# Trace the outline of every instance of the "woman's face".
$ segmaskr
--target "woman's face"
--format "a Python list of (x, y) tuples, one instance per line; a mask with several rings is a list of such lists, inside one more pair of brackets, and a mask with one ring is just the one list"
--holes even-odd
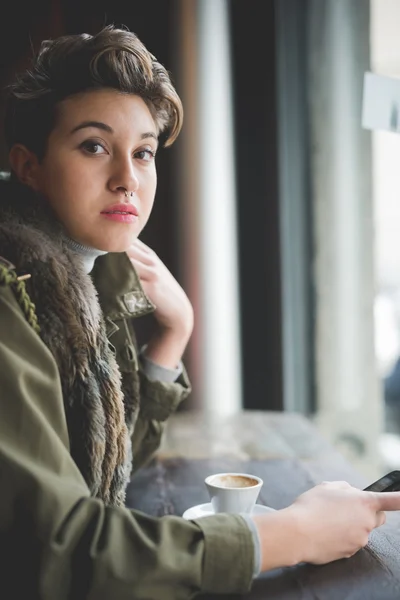
[(156, 125), (144, 101), (136, 95), (125, 95), (112, 90), (103, 90), (82, 93), (62, 101), (59, 106), (56, 124), (49, 137), (45, 157), (37, 167), (35, 178), (35, 187), (49, 202), (71, 238), (80, 243), (101, 250), (117, 252), (125, 251), (137, 237), (147, 222), (153, 206), (157, 180), (154, 156), (158, 146)]

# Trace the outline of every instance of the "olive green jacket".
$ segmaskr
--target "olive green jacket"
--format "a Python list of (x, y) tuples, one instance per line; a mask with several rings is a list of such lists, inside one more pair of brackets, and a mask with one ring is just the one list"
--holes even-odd
[[(34, 329), (34, 313), (13, 270), (0, 267), (0, 538), (2, 597), (12, 600), (76, 600), (80, 599), (95, 600), (166, 600), (192, 598), (199, 590), (220, 593), (245, 592), (251, 584), (253, 569), (253, 541), (248, 526), (240, 516), (220, 515), (189, 522), (174, 516), (156, 518), (118, 506), (108, 506), (92, 495), (70, 452), (69, 438), (59, 370), (53, 356)], [(132, 338), (129, 334), (132, 318), (147, 310), (136, 274), (124, 255), (110, 255), (98, 259), (93, 278), (120, 368), (140, 368), (135, 351), (131, 351)], [(144, 462), (157, 447), (163, 423), (187, 393), (188, 384), (184, 374), (177, 382), (170, 384), (150, 381), (141, 373), (140, 408), (133, 435), (133, 462), (136, 466)]]

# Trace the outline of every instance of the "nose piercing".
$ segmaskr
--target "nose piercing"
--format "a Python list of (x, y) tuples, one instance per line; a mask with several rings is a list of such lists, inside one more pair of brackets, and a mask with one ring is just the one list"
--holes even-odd
[(125, 192), (125, 197), (127, 197), (128, 199), (129, 195), (132, 197), (133, 197), (133, 192), (128, 192), (126, 189)]

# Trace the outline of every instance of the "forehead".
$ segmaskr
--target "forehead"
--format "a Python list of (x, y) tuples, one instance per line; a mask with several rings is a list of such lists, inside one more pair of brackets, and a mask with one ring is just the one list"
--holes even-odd
[(57, 107), (57, 111), (55, 128), (61, 134), (67, 134), (80, 123), (86, 121), (100, 121), (110, 126), (116, 133), (139, 134), (150, 131), (157, 133), (156, 124), (147, 105), (141, 97), (131, 94), (126, 94), (113, 90), (98, 90), (79, 93), (60, 102)]

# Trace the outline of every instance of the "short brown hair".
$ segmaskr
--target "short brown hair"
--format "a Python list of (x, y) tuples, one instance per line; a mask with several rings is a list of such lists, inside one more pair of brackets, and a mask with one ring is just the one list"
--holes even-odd
[(43, 41), (30, 69), (17, 76), (15, 82), (8, 87), (5, 121), (5, 136), (9, 149), (16, 143), (24, 144), (41, 159), (45, 154), (48, 137), (55, 124), (57, 103), (79, 92), (108, 88), (117, 90), (123, 93), (139, 95), (146, 103), (160, 132), (167, 134), (163, 145), (168, 146), (174, 142), (182, 126), (183, 114), (182, 104), (167, 71), (146, 48), (134, 33), (126, 29), (118, 29), (109, 24), (94, 36), (86, 34), (63, 36), (54, 40)]

